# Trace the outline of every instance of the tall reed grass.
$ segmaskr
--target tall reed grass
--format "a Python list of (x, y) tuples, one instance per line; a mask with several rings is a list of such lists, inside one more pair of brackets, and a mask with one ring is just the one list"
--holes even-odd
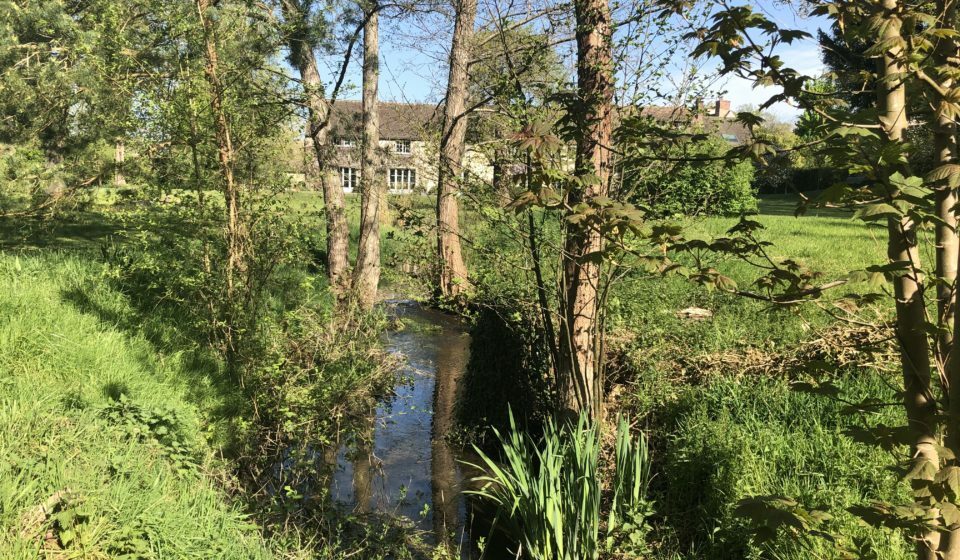
[[(575, 423), (550, 420), (546, 424), (542, 440), (538, 441), (518, 428), (511, 411), (509, 417), (510, 429), (505, 435), (495, 432), (502, 446), (502, 463), (477, 449), (485, 475), (475, 478), (481, 488), (470, 493), (497, 506), (494, 526), (504, 530), (518, 545), (517, 556), (541, 560), (577, 560), (598, 558), (602, 549), (611, 547), (617, 533), (625, 528), (636, 529), (646, 507), (646, 493), (650, 478), (650, 462), (645, 438), (641, 435), (635, 439), (630, 433), (628, 422), (622, 418), (618, 420), (613, 463), (614, 474), (609, 488), (603, 488), (601, 474), (602, 429), (583, 414)], [(603, 507), (606, 495), (610, 497), (604, 523)], [(606, 538), (601, 542), (601, 531)]]

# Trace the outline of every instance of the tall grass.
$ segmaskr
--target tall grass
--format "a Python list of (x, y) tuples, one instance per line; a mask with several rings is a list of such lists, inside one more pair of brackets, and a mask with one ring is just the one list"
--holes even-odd
[(223, 489), (230, 478), (203, 435), (213, 428), (203, 412), (224, 406), (229, 399), (215, 386), (216, 366), (210, 367), (187, 351), (162, 350), (142, 334), (126, 329), (134, 316), (124, 296), (106, 286), (99, 267), (83, 259), (49, 253), (33, 257), (0, 255), (0, 528), (0, 559), (51, 557), (76, 558), (270, 558), (270, 546)]
[(509, 416), (510, 428), (506, 435), (495, 432), (502, 446), (503, 465), (477, 448), (486, 475), (474, 479), (483, 487), (470, 493), (497, 505), (495, 525), (504, 530), (520, 547), (517, 553), (538, 560), (576, 560), (597, 558), (605, 544), (600, 539), (601, 529), (607, 538), (606, 547), (613, 543), (613, 537), (628, 519), (635, 523), (638, 512), (642, 512), (650, 476), (649, 458), (644, 438), (632, 439), (627, 421), (620, 419), (617, 428), (612, 498), (605, 526), (601, 507), (604, 494), (600, 475), (602, 438), (600, 427), (581, 414), (576, 424), (547, 421), (542, 441), (536, 441), (525, 431), (518, 429), (511, 411)]

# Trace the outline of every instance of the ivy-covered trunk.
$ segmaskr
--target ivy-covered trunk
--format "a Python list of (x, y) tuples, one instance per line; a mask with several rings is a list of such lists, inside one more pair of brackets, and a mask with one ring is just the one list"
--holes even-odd
[(577, 115), (581, 128), (577, 142), (575, 183), (569, 189), (566, 201), (571, 213), (568, 220), (562, 265), (562, 307), (559, 331), (559, 384), (567, 411), (587, 410), (595, 416), (599, 414), (602, 400), (600, 298), (601, 266), (598, 256), (603, 247), (602, 234), (583, 213), (589, 211), (584, 205), (608, 193), (612, 165), (611, 156), (613, 93), (613, 70), (611, 36), (611, 13), (607, 0), (578, 0), (574, 3), (576, 22), (578, 88)]
[(246, 274), (248, 245), (247, 232), (240, 210), (240, 192), (234, 176), (234, 165), (235, 155), (230, 126), (224, 105), (224, 88), (219, 75), (219, 58), (216, 40), (215, 23), (207, 16), (211, 0), (197, 0), (196, 5), (203, 32), (205, 55), (204, 75), (211, 91), (210, 102), (215, 128), (215, 139), (217, 147), (222, 189), (226, 210), (225, 236), (227, 255), (225, 270), (225, 296), (222, 334), (227, 366), (234, 375), (239, 374), (239, 350), (238, 346), (240, 305), (236, 283)]

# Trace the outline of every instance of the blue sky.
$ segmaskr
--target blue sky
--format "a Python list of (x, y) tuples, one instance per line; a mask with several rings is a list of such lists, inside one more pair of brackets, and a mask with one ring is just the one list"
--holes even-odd
[[(829, 22), (822, 18), (799, 17), (791, 8), (780, 5), (770, 7), (771, 2), (752, 2), (782, 27), (806, 30), (813, 38), (795, 42), (787, 48), (781, 48), (779, 53), (787, 65), (804, 74), (817, 75), (823, 73), (824, 69), (816, 39), (817, 30), (821, 28), (825, 29), (829, 27)], [(765, 88), (753, 89), (751, 83), (740, 79), (732, 79), (727, 81), (725, 88), (729, 92), (725, 97), (733, 102), (734, 108), (745, 105), (759, 105), (772, 95), (778, 92), (778, 88)], [(796, 119), (800, 112), (784, 103), (771, 108), (770, 112), (785, 120), (791, 121)]]
[[(436, 20), (423, 22), (381, 17), (381, 64), (380, 99), (388, 101), (423, 102), (436, 103), (442, 99), (446, 76), (445, 52), (449, 43), (449, 25), (438, 24)], [(815, 38), (797, 42), (781, 50), (780, 54), (787, 64), (803, 73), (818, 75), (824, 70)], [(825, 20), (800, 16), (790, 7), (768, 1), (753, 0), (752, 4), (784, 27), (803, 29), (815, 35), (818, 28), (827, 26)], [(753, 89), (750, 83), (735, 77), (718, 83), (717, 89), (726, 91), (725, 98), (731, 100), (734, 109), (750, 105), (757, 106), (777, 91), (772, 88)], [(356, 59), (351, 65), (347, 75), (348, 86), (340, 95), (341, 99), (359, 99), (360, 69)], [(800, 112), (785, 104), (780, 104), (770, 109), (779, 119), (793, 121)], [(332, 81), (334, 66), (339, 64), (339, 59), (332, 58), (326, 61), (328, 80)]]

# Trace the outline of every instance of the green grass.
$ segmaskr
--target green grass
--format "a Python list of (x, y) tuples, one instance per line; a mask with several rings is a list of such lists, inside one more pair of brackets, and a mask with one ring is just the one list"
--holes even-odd
[[(740, 357), (746, 365), (763, 356), (779, 362), (835, 324), (833, 319), (816, 307), (783, 308), (704, 288), (678, 276), (656, 277), (638, 273), (621, 281), (611, 293), (608, 321), (616, 364), (611, 373), (618, 406), (650, 434), (655, 470), (651, 499), (656, 501), (652, 542), (657, 560), (770, 558), (800, 560), (832, 556), (824, 545), (810, 552), (784, 536), (760, 547), (753, 543), (743, 522), (731, 513), (739, 499), (754, 495), (779, 494), (794, 497), (807, 506), (828, 508), (836, 517), (829, 528), (851, 544), (856, 538), (882, 559), (909, 559), (909, 544), (899, 536), (863, 527), (845, 508), (872, 500), (903, 501), (906, 491), (893, 470), (894, 456), (852, 441), (844, 430), (865, 423), (903, 424), (900, 407), (887, 407), (865, 420), (844, 410), (844, 403), (791, 390), (791, 376), (808, 376), (807, 372), (748, 373), (734, 365), (703, 377), (694, 369), (717, 355)], [(757, 220), (765, 226), (758, 237), (774, 244), (768, 250), (774, 259), (793, 259), (820, 274), (823, 282), (847, 276), (849, 272), (885, 262), (884, 231), (864, 225), (840, 210), (815, 210), (802, 217), (794, 217), (795, 200), (785, 197), (762, 198)], [(483, 330), (472, 353), (493, 365), (494, 373), (478, 366), (474, 387), (492, 379), (501, 399), (521, 399), (512, 379), (527, 379), (535, 356), (523, 350), (523, 342), (511, 333), (492, 334)], [(870, 397), (896, 403), (895, 380), (869, 369), (847, 366), (834, 368), (829, 374), (851, 402)], [(467, 255), (483, 284), (484, 295), (503, 306), (516, 301), (519, 269), (482, 264), (485, 257), (471, 248)], [(685, 235), (690, 238), (721, 237), (739, 218), (712, 217), (685, 222)], [(468, 234), (506, 255), (512, 246), (509, 235), (471, 222), (469, 214), (464, 220)], [(716, 266), (746, 290), (764, 272), (735, 259), (716, 260)], [(677, 312), (692, 305), (713, 311), (711, 320), (694, 322), (676, 317)], [(825, 299), (865, 289), (863, 285), (852, 283), (833, 290)], [(486, 393), (481, 408), (486, 418), (493, 418)]]
[[(142, 314), (105, 279), (94, 256), (120, 230), (108, 212), (73, 212), (49, 221), (0, 221), (0, 395), (0, 524), (0, 558), (36, 558), (40, 534), (52, 524), (79, 535), (70, 546), (91, 558), (116, 556), (145, 547), (155, 557), (273, 558), (280, 546), (268, 540), (230, 497), (230, 466), (217, 459), (217, 446), (226, 440), (239, 397), (220, 379), (218, 362), (180, 333), (171, 317)], [(858, 526), (842, 509), (874, 498), (895, 499), (903, 490), (888, 469), (893, 459), (842, 435), (854, 421), (837, 402), (791, 391), (787, 378), (746, 376), (726, 372), (712, 379), (688, 379), (675, 358), (695, 360), (720, 352), (788, 352), (832, 322), (815, 308), (802, 311), (779, 309), (703, 289), (677, 277), (658, 279), (630, 277), (617, 287), (611, 301), (610, 321), (626, 370), (617, 373), (621, 406), (650, 432), (654, 459), (655, 543), (660, 558), (808, 558), (791, 543), (782, 539), (762, 550), (748, 543), (742, 524), (730, 514), (736, 500), (747, 495), (782, 493), (838, 512), (837, 531), (875, 543), (879, 558), (907, 558), (905, 542)], [(821, 211), (795, 219), (790, 198), (761, 199), (762, 238), (773, 242), (772, 255), (797, 259), (830, 279), (884, 260), (883, 232), (868, 228), (837, 211)], [(470, 242), (466, 246), (468, 261), (488, 292), (512, 295), (519, 269), (486, 262), (488, 249), (506, 256), (513, 246), (499, 241), (476, 216), (466, 211), (463, 222)], [(388, 267), (402, 260), (432, 255), (432, 240), (393, 223), (400, 205), (415, 209), (428, 225), (433, 214), (427, 197), (391, 197), (383, 237), (387, 279), (400, 279), (405, 275)], [(896, 399), (886, 381), (871, 371), (848, 368), (835, 374), (850, 396)], [(322, 197), (316, 192), (288, 194), (291, 214), (314, 224), (322, 243)], [(31, 510), (65, 488), (73, 492), (58, 514), (20, 537), (18, 528)], [(722, 235), (737, 219), (709, 218), (688, 223), (689, 236)], [(497, 355), (497, 367), (509, 368), (505, 347), (524, 353), (493, 335), (482, 339), (491, 349), (475, 348), (477, 356)], [(740, 262), (720, 262), (719, 267), (746, 288), (758, 273)], [(714, 311), (712, 320), (692, 323), (677, 318), (675, 312), (693, 305)], [(887, 409), (871, 421), (899, 424), (898, 408)], [(359, 216), (357, 197), (347, 197), (352, 222)], [(857, 290), (856, 284), (836, 291)]]
[[(270, 554), (258, 530), (226, 496), (230, 478), (203, 435), (211, 427), (203, 413), (223, 402), (215, 389), (216, 366), (187, 351), (167, 352), (159, 349), (143, 335), (123, 328), (132, 311), (124, 297), (106, 286), (100, 267), (80, 257), (48, 252), (39, 256), (0, 255), (0, 525), (0, 558), (36, 558), (45, 532), (52, 529), (71, 553), (86, 558), (109, 558), (128, 553), (148, 557), (268, 558)], [(30, 513), (60, 491), (71, 493), (52, 516), (28, 522)]]
[[(848, 542), (861, 538), (881, 559), (911, 558), (908, 542), (896, 535), (864, 528), (845, 508), (872, 500), (907, 501), (906, 490), (891, 469), (896, 462), (890, 454), (853, 441), (843, 432), (865, 420), (845, 411), (841, 401), (792, 391), (789, 377), (809, 375), (802, 370), (773, 375), (742, 373), (734, 366), (705, 379), (691, 373), (690, 366), (716, 355), (785, 356), (835, 323), (815, 306), (786, 309), (706, 290), (680, 278), (627, 280), (615, 292), (612, 325), (629, 339), (622, 347), (629, 372), (621, 375), (624, 393), (622, 405), (645, 423), (655, 444), (654, 456), (657, 464), (654, 496), (659, 516), (659, 558), (723, 559), (831, 557), (828, 547), (807, 551), (787, 537), (759, 547), (751, 543), (743, 523), (731, 514), (738, 499), (754, 495), (786, 495), (810, 507), (823, 507), (837, 516), (830, 529)], [(823, 274), (823, 281), (844, 277), (850, 271), (885, 262), (884, 232), (868, 227), (835, 210), (797, 218), (787, 209), (792, 203), (780, 199), (761, 203), (761, 214), (755, 218), (765, 226), (759, 237), (774, 244), (769, 250), (774, 259), (792, 258)], [(885, 402), (897, 402), (896, 381), (869, 369), (837, 368), (826, 375), (844, 389), (843, 397), (855, 402), (872, 396)], [(688, 236), (721, 236), (737, 219), (713, 217), (688, 224)], [(727, 261), (717, 267), (747, 289), (759, 272), (742, 262)], [(675, 312), (689, 306), (705, 307), (715, 314), (709, 321), (693, 322), (676, 317)], [(900, 407), (889, 407), (867, 419), (868, 423), (903, 424)], [(864, 288), (852, 283), (835, 290), (826, 299)]]

